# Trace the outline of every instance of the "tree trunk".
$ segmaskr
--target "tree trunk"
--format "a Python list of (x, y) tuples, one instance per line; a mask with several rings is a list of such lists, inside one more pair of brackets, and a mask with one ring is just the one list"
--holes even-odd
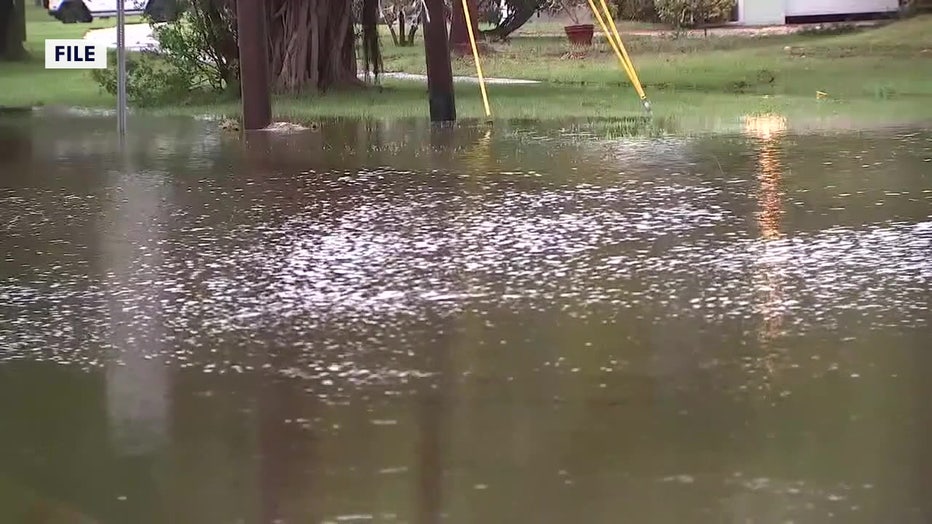
[(390, 18), (386, 18), (383, 14), (383, 19), (387, 22), (387, 26), (390, 32), (391, 37), (394, 45), (399, 46), (399, 41), (397, 33), (394, 27), (394, 20)]
[(24, 0), (16, 0), (16, 5), (13, 0), (0, 0), (0, 59), (15, 60), (22, 59), (25, 55), (23, 44), (25, 37), (25, 9)]
[[(297, 93), (312, 89), (323, 91), (336, 87), (355, 86), (363, 84), (357, 77), (353, 4), (344, 0), (269, 0), (267, 4), (269, 20), (269, 33), (271, 56), (271, 72), (273, 88), (278, 93)], [(381, 71), (381, 59), (377, 34), (378, 0), (364, 0), (362, 7), (362, 51), (366, 69), (376, 74)]]
[[(462, 0), (453, 0), (450, 36), (451, 51), (459, 55), (467, 55), (471, 54), (471, 49)], [(478, 13), (476, 5), (476, 0), (467, 0), (471, 22), (473, 27), (474, 34), (479, 35), (478, 26)]]
[(401, 46), (405, 46), (408, 45), (408, 41), (406, 40), (405, 19), (405, 15), (403, 10), (400, 10), (398, 18), (400, 39), (399, 41)]
[(492, 38), (503, 41), (507, 39), (509, 35), (521, 27), (530, 20), (533, 15), (537, 12), (537, 5), (524, 2), (515, 7), (506, 17), (499, 21), (496, 27), (490, 30), (481, 32), (483, 36)]
[(0, 58), (5, 58), (8, 45), (8, 41), (11, 30), (13, 13), (13, 7), (12, 0), (0, 0)]
[(416, 34), (418, 30), (419, 25), (417, 23), (413, 23), (408, 33), (408, 40), (409, 45), (413, 45)]

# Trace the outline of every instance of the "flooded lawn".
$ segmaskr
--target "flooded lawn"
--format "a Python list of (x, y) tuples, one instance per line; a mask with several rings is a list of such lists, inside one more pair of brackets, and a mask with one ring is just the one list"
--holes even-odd
[(112, 118), (35, 116), (0, 121), (0, 523), (438, 523), (932, 523), (932, 325), (932, 131), (909, 128), (800, 134), (767, 122), (750, 122), (735, 134), (627, 138), (610, 124), (520, 124), (433, 129), (421, 123), (326, 122), (317, 131), (251, 138), (246, 145), (210, 122), (181, 119), (133, 121), (125, 155), (118, 154)]

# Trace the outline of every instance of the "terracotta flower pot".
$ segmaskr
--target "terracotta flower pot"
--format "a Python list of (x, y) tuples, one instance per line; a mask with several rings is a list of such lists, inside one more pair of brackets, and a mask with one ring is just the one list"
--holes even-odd
[(593, 41), (594, 29), (594, 24), (581, 24), (579, 25), (572, 25), (564, 27), (565, 32), (571, 44), (579, 46), (591, 46)]

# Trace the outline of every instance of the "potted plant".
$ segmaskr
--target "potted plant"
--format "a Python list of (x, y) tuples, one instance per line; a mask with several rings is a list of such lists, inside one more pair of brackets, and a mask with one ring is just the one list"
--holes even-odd
[(594, 24), (580, 24), (579, 9), (588, 5), (587, 0), (557, 0), (554, 2), (557, 10), (564, 12), (572, 21), (572, 25), (565, 26), (564, 30), (571, 44), (579, 46), (591, 46), (593, 41), (594, 29)]

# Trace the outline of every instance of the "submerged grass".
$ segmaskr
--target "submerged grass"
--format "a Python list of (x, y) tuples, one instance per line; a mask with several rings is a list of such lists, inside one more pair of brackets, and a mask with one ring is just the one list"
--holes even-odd
[[(773, 36), (650, 37), (633, 35), (625, 40), (657, 115), (710, 126), (716, 118), (733, 123), (736, 116), (767, 111), (818, 119), (845, 117), (852, 120), (932, 118), (932, 16), (922, 16), (876, 28)], [(506, 44), (495, 44), (494, 51), (483, 59), (486, 76), (532, 79), (543, 83), (530, 85), (489, 85), (494, 118), (616, 117), (640, 113), (640, 103), (606, 42), (602, 40), (585, 52), (570, 48), (562, 37), (518, 36)], [(42, 65), (42, 45), (45, 38), (79, 38), (89, 29), (112, 26), (112, 19), (90, 24), (65, 25), (51, 19), (41, 20), (31, 16), (28, 47), (34, 58), (23, 64), (0, 64), (0, 106), (55, 104), (100, 107), (113, 106), (113, 97), (100, 89), (85, 71), (46, 71)], [(304, 121), (327, 117), (425, 117), (427, 101), (426, 84), (384, 78), (382, 89), (297, 97), (280, 97), (275, 100), (276, 118)], [(413, 73), (425, 73), (422, 42), (410, 47), (395, 47), (387, 40), (384, 45), (386, 70)], [(203, 103), (147, 109), (154, 113), (238, 115), (238, 102), (219, 98)], [(456, 84), (459, 115), (468, 119), (484, 116), (476, 85)], [(472, 59), (455, 59), (454, 74), (472, 75)], [(816, 99), (816, 90), (828, 93), (827, 99)]]

